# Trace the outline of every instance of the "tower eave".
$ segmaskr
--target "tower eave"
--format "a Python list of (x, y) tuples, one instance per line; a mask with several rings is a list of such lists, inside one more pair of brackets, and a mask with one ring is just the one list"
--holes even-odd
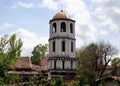
[(60, 18), (56, 18), (58, 19), (53, 19), (48, 22), (51, 23), (52, 21), (61, 20), (66, 20), (74, 22), (76, 21), (72, 19), (68, 19)]

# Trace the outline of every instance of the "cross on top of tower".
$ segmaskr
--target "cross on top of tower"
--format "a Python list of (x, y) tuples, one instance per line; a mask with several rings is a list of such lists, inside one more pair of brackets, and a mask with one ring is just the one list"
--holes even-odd
[(63, 10), (60, 11), (63, 12)]

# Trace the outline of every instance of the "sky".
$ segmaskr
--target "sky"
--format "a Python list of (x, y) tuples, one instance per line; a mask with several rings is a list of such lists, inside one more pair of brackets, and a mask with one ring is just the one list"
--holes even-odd
[(22, 52), (22, 56), (31, 56), (31, 53), (34, 47), (39, 44), (48, 44), (49, 34), (49, 22), (53, 17), (56, 13), (60, 12), (60, 10), (64, 10), (71, 18), (72, 19), (76, 21), (75, 25), (76, 35), (76, 48), (79, 48), (92, 42), (95, 42), (101, 40), (107, 41), (120, 50), (120, 0), (0, 0), (0, 36), (2, 36), (6, 34), (10, 35), (14, 33), (16, 33), (18, 38), (19, 38), (23, 41)]

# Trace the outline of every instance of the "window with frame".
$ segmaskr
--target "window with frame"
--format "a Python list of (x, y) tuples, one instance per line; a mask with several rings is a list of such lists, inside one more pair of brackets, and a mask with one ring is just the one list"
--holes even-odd
[(55, 33), (56, 31), (56, 27), (57, 27), (56, 23), (53, 23), (52, 29), (52, 33)]
[(55, 48), (56, 44), (54, 40), (53, 42), (53, 52), (55, 52)]
[(71, 42), (71, 52), (73, 52), (73, 42)]
[(54, 60), (54, 69), (56, 69), (56, 60)]
[(73, 33), (73, 24), (71, 22), (70, 27), (70, 33)]
[(73, 69), (73, 61), (71, 61), (71, 69)]
[(62, 52), (65, 52), (65, 41), (62, 41), (61, 46), (62, 44)]
[(66, 32), (66, 24), (67, 23), (63, 22), (61, 24), (61, 32)]
[(64, 69), (65, 61), (63, 59), (62, 64), (62, 69)]

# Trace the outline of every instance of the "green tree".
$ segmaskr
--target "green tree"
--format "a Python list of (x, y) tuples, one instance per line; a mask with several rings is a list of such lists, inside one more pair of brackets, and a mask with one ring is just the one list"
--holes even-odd
[(32, 52), (33, 56), (31, 57), (32, 63), (36, 65), (40, 65), (41, 58), (42, 60), (44, 58), (46, 54), (45, 53), (47, 52), (48, 46), (47, 44), (44, 45), (40, 44), (36, 46), (35, 46)]
[(0, 76), (1, 80), (5, 78), (7, 74), (6, 74), (10, 66), (11, 65), (15, 63), (20, 56), (21, 52), (22, 43), (21, 39), (17, 39), (16, 36), (16, 34), (14, 34), (10, 37), (7, 36), (9, 35), (5, 35), (2, 37), (0, 37)]
[(120, 64), (120, 58), (118, 57), (113, 59), (112, 58), (111, 64), (114, 68), (112, 72), (112, 75), (117, 76), (118, 76), (119, 73), (118, 72)]
[(84, 85), (80, 85), (80, 82), (73, 82), (72, 81), (71, 86), (86, 86)]
[(120, 58), (118, 57), (113, 59), (112, 58), (111, 64), (114, 66), (120, 65)]
[(65, 83), (62, 77), (60, 77), (52, 79), (46, 83), (46, 86), (68, 86), (67, 83)]
[(77, 52), (76, 55), (78, 59), (78, 68), (79, 66), (78, 70), (81, 76), (87, 78), (87, 80), (90, 85), (90, 86), (94, 86), (95, 85), (94, 83), (96, 82), (94, 82), (96, 78), (98, 78), (102, 77), (106, 67), (111, 60), (113, 56), (117, 54), (118, 50), (110, 44), (108, 43), (104, 43), (106, 42), (102, 41), (97, 43), (92, 43), (85, 47), (84, 47)]

